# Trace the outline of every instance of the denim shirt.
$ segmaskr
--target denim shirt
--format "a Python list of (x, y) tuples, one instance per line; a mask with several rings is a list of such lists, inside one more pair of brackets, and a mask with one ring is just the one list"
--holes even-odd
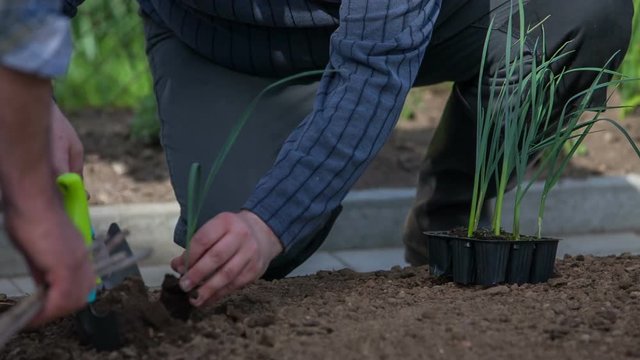
[(0, 0), (0, 65), (16, 70), (45, 77), (54, 77), (63, 74), (67, 69), (72, 49), (69, 20), (62, 12), (62, 2), (51, 0)]

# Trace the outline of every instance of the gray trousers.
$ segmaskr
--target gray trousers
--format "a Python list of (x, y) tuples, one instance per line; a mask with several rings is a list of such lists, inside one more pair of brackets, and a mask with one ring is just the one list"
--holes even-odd
[[(465, 225), (469, 210), (474, 167), (475, 145), (474, 107), (477, 88), (480, 59), (488, 25), (492, 17), (496, 18), (488, 65), (492, 74), (504, 50), (506, 24), (509, 14), (508, 0), (445, 0), (415, 86), (421, 86), (448, 81), (454, 82), (454, 90), (421, 167), (415, 205), (408, 217), (404, 239), (407, 249), (407, 260), (415, 265), (426, 263), (426, 242), (421, 235), (422, 231), (444, 229), (452, 226)], [(147, 52), (153, 77), (161, 124), (161, 142), (165, 151), (172, 184), (181, 209), (173, 241), (183, 246), (186, 230), (187, 178), (192, 162), (202, 163), (206, 174), (235, 122), (251, 100), (262, 90), (277, 79), (235, 72), (211, 62), (188, 47), (166, 28), (146, 19)], [(317, 87), (317, 81), (291, 83), (269, 95), (261, 102), (241, 133), (206, 198), (200, 224), (221, 212), (239, 210), (259, 180), (272, 165), (281, 146), (289, 134), (311, 110)], [(570, 46), (577, 52), (556, 67), (603, 66), (616, 51), (627, 52), (633, 9), (631, 0), (529, 0), (526, 6), (527, 20), (534, 24), (551, 14), (546, 23), (547, 53), (551, 53), (567, 41), (574, 39)], [(338, 212), (321, 232), (308, 239), (300, 239), (298, 245), (272, 262), (265, 278), (282, 278), (309, 257), (322, 244)], [(593, 77), (583, 75), (566, 78), (562, 93), (567, 97), (591, 84)], [(610, 67), (617, 67), (622, 58), (621, 54)]]

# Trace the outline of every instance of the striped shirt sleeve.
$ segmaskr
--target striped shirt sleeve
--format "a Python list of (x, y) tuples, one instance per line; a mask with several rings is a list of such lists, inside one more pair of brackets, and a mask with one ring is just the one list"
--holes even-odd
[(331, 38), (330, 62), (320, 84), (313, 111), (286, 141), (273, 167), (259, 182), (244, 207), (253, 212), (269, 225), (287, 250), (298, 240), (311, 236), (321, 228), (383, 145), (398, 119), (405, 99), (415, 78), (431, 36), (435, 21), (440, 9), (441, 0), (343, 0), (340, 11), (340, 25)]

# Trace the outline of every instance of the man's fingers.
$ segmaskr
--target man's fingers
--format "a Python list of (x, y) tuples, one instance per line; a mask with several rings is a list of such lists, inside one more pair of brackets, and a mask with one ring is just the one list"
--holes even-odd
[(84, 151), (81, 143), (74, 143), (69, 148), (68, 157), (68, 161), (69, 171), (75, 173), (79, 174), (81, 176), (83, 175), (84, 157)]
[(62, 174), (70, 172), (69, 162), (68, 151), (61, 151), (53, 150), (53, 166), (55, 174), (59, 175)]
[(35, 326), (41, 325), (56, 318), (70, 314), (76, 306), (80, 306), (76, 302), (70, 299), (66, 299), (60, 291), (56, 289), (50, 289), (47, 293), (44, 306), (40, 314), (34, 319), (33, 324)]
[(44, 275), (37, 267), (29, 257), (25, 258), (30, 270), (30, 272), (34, 282), (38, 285), (40, 285), (44, 284), (45, 280)]
[(189, 267), (198, 262), (201, 257), (217, 242), (223, 238), (228, 231), (232, 214), (223, 213), (206, 222), (194, 235), (191, 241), (188, 258), (189, 263)]
[(184, 291), (189, 291), (205, 280), (237, 254), (242, 243), (236, 238), (232, 236), (227, 236), (216, 243), (192, 266), (182, 278), (180, 282), (181, 286)]
[(171, 268), (176, 272), (182, 275), (183, 275), (186, 270), (185, 268), (184, 270), (184, 251), (183, 254), (172, 259), (170, 263)]
[[(206, 223), (194, 236), (188, 258), (189, 264), (185, 264), (185, 258), (181, 257), (174, 258), (171, 262), (172, 268), (182, 274), (187, 266), (186, 272), (181, 279), (181, 288), (185, 291), (197, 289), (198, 297), (190, 300), (193, 305), (200, 306), (214, 299), (219, 299), (232, 291), (236, 290), (257, 279), (264, 272), (265, 264), (279, 251), (269, 248), (270, 244), (264, 244), (269, 235), (260, 230), (259, 226), (252, 225), (252, 219), (241, 214), (223, 213)], [(282, 245), (276, 239), (274, 248)], [(261, 248), (260, 244), (267, 245)]]
[(260, 275), (257, 270), (258, 268), (257, 263), (252, 259), (250, 259), (246, 266), (242, 269), (240, 273), (235, 279), (235, 280), (228, 284), (220, 290), (213, 294), (213, 296), (206, 300), (204, 304), (214, 304), (223, 298), (231, 293), (240, 289), (257, 279)]
[(51, 141), (54, 169), (57, 174), (72, 172), (82, 175), (83, 169), (83, 161), (84, 151), (83, 146), (77, 134), (64, 114), (60, 110), (56, 103), (52, 101), (51, 106)]
[(198, 293), (198, 298), (190, 300), (194, 306), (200, 306), (204, 304), (210, 299), (215, 296), (226, 287), (230, 284), (234, 284), (234, 286), (230, 286), (229, 291), (232, 291), (245, 284), (239, 284), (236, 280), (247, 270), (247, 266), (250, 262), (254, 252), (250, 252), (244, 248), (225, 264), (216, 271), (214, 275), (209, 278), (204, 284), (197, 289)]
[(45, 280), (48, 286), (43, 309), (33, 322), (34, 325), (39, 325), (62, 316), (68, 315), (84, 306), (87, 302), (88, 295), (95, 286), (95, 277), (87, 258), (79, 258), (75, 265), (60, 271), (51, 273)]
[(33, 321), (32, 325), (36, 326), (41, 325), (47, 322), (60, 317), (71, 314), (75, 310), (82, 307), (86, 302), (87, 298), (83, 291), (74, 290), (69, 282), (57, 281), (57, 283), (51, 284), (48, 288), (43, 309)]

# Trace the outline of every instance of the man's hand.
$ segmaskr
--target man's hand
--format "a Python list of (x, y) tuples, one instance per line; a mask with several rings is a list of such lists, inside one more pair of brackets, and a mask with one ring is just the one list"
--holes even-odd
[(86, 304), (88, 294), (95, 285), (96, 278), (90, 265), (86, 248), (80, 234), (63, 211), (60, 203), (55, 206), (44, 206), (42, 214), (37, 211), (21, 212), (10, 211), (6, 215), (6, 226), (9, 234), (16, 245), (24, 254), (34, 279), (36, 283), (47, 287), (45, 302), (43, 309), (31, 324), (36, 325), (67, 315)]
[(81, 142), (77, 134), (66, 117), (61, 111), (55, 102), (52, 101), (51, 116), (51, 142), (52, 152), (51, 150), (54, 171), (57, 175), (70, 172), (82, 175), (84, 150)]
[(282, 245), (278, 239), (264, 222), (254, 214), (248, 211), (241, 211), (237, 213), (222, 213), (210, 220), (199, 229), (193, 237), (188, 257), (189, 268), (185, 275), (184, 255), (173, 259), (171, 263), (172, 268), (183, 275), (180, 282), (181, 287), (185, 291), (197, 290), (197, 298), (190, 300), (194, 306), (198, 306), (215, 301), (259, 278), (263, 275), (272, 259), (276, 257), (283, 249)]

